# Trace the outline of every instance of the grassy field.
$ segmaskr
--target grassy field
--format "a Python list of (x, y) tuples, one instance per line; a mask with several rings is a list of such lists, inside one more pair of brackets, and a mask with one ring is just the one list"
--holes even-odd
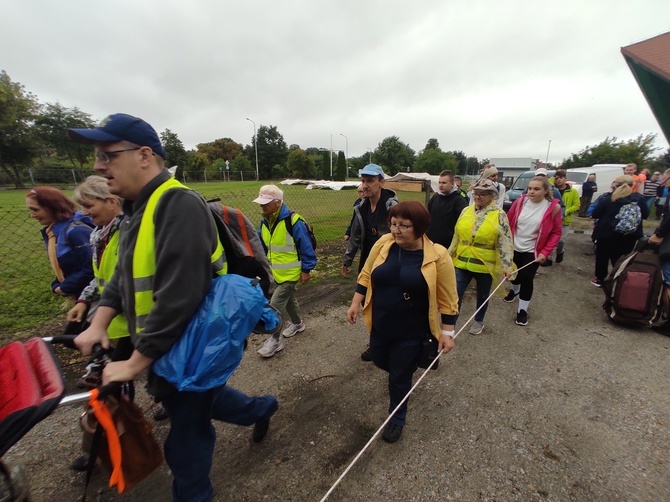
[[(25, 203), (25, 196), (29, 189), (0, 191), (0, 282), (4, 285), (0, 290), (0, 342), (5, 343), (16, 333), (55, 319), (63, 318), (66, 311), (62, 306), (63, 300), (50, 292), (50, 284), (53, 278), (37, 222), (29, 218)], [(291, 209), (299, 213), (313, 226), (319, 245), (317, 255), (322, 259), (324, 250), (321, 246), (329, 242), (341, 240), (352, 214), (352, 205), (357, 195), (355, 190), (334, 191), (330, 190), (307, 190), (304, 185), (278, 185), (285, 191), (285, 201)], [(208, 199), (219, 198), (227, 205), (239, 208), (257, 225), (261, 217), (258, 205), (252, 202), (263, 182), (210, 182), (189, 185)], [(425, 200), (425, 193), (399, 192), (399, 200)], [(69, 197), (73, 190), (64, 190)]]

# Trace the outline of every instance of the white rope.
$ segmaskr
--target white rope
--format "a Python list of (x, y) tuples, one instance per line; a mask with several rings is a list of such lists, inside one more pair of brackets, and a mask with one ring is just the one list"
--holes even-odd
[[(355, 464), (384, 428), (396, 412), (397, 412), (428, 373), (444, 352), (440, 351), (433, 361), (423, 373), (397, 406), (389, 415), (344, 471), (322, 498), (320, 502), (324, 502), (330, 495), (344, 478)], [(503, 278), (500, 282), (478, 309), (471, 316), (453, 338), (458, 337), (468, 324), (473, 320), (476, 315), (486, 304), (507, 279)], [(510, 276), (513, 276), (520, 271), (534, 263), (538, 260), (534, 260), (513, 272)]]

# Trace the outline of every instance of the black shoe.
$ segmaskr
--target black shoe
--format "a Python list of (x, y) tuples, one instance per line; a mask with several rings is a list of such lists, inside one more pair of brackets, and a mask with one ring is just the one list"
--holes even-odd
[(503, 300), (505, 302), (510, 303), (514, 301), (518, 295), (518, 293), (516, 293), (512, 290), (509, 290), (508, 294), (506, 296)]
[(393, 443), (399, 440), (402, 434), (403, 426), (398, 425), (389, 423), (386, 427), (383, 433), (382, 437), (386, 442)]
[(270, 420), (279, 407), (275, 400), (275, 405), (271, 412), (269, 416), (260, 420), (254, 424), (252, 435), (252, 441), (255, 443), (261, 443), (266, 436), (269, 429)]
[(528, 316), (526, 311), (524, 310), (520, 310), (517, 314), (516, 323), (517, 325), (524, 326), (528, 324)]
[(655, 332), (662, 335), (666, 336), (670, 336), (670, 321), (667, 321), (661, 325), (652, 327), (651, 329)]
[(258, 443), (262, 442), (266, 435), (269, 429), (270, 418), (266, 418), (259, 421), (255, 423), (252, 435), (252, 440), (254, 443)]
[(80, 472), (84, 472), (88, 470), (89, 456), (87, 455), (83, 455), (76, 458), (71, 464), (70, 469)]
[(168, 419), (169, 417), (167, 410), (163, 407), (161, 406), (159, 410), (153, 414), (153, 419), (156, 421), (162, 421)]
[(370, 352), (369, 347), (361, 354), (361, 358), (362, 360), (367, 362), (372, 361), (372, 358)]
[(553, 265), (553, 261), (551, 259), (547, 259), (540, 265), (543, 267), (548, 267)]
[(556, 258), (556, 262), (557, 264), (562, 262), (564, 258), (564, 253), (557, 253)]

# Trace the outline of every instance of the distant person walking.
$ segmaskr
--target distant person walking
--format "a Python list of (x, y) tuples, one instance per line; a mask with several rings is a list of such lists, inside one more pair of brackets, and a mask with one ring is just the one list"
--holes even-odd
[(632, 176), (625, 175), (618, 177), (615, 181), (615, 188), (612, 193), (604, 194), (593, 211), (592, 216), (596, 221), (593, 233), (593, 238), (596, 242), (595, 257), (595, 278), (590, 282), (597, 287), (601, 287), (608, 273), (608, 262), (614, 265), (619, 258), (631, 252), (639, 238), (643, 236), (643, 220), (647, 218), (649, 213), (647, 206), (641, 194), (633, 191), (635, 182)]
[(647, 205), (650, 217), (651, 217), (652, 212), (655, 200), (656, 200), (659, 187), (663, 186), (660, 179), (662, 173), (658, 172), (654, 172), (648, 180), (644, 182), (643, 192), (643, 196)]
[[(564, 207), (562, 225), (562, 234), (560, 239), (556, 248), (556, 263), (560, 263), (564, 260), (565, 240), (568, 234), (570, 226), (572, 222), (573, 215), (579, 211), (580, 205), (579, 192), (568, 184), (565, 171), (557, 171), (554, 177), (554, 186), (559, 191)], [(552, 259), (548, 259), (545, 263), (551, 263)]]
[(587, 212), (592, 200), (593, 196), (598, 190), (596, 181), (595, 180), (595, 174), (589, 174), (586, 181), (582, 185), (582, 195), (580, 199), (580, 204), (579, 217), (584, 218), (588, 216)]
[(463, 182), (461, 176), (454, 176), (454, 184), (463, 198), (469, 203), (469, 198), (465, 190), (462, 189)]
[[(270, 303), (274, 307), (281, 312), (286, 312), (290, 319), (281, 335), (288, 338), (304, 331), (305, 325), (301, 316), (298, 303), (295, 297), (297, 283), (306, 284), (310, 279), (310, 274), (317, 264), (316, 255), (304, 222), (299, 214), (292, 212), (283, 201), (284, 192), (274, 185), (265, 185), (260, 188), (258, 197), (252, 201), (259, 204), (263, 215), (258, 232), (266, 252), (276, 285)], [(265, 358), (271, 357), (277, 352), (283, 349), (283, 342), (278, 332), (267, 339), (263, 346), (258, 350), (258, 354)], [(290, 226), (293, 232), (288, 232)]]
[(452, 171), (445, 170), (440, 173), (438, 183), (438, 192), (428, 201), (427, 208), (430, 214), (430, 224), (427, 233), (428, 238), (435, 243), (441, 244), (446, 248), (450, 247), (454, 234), (454, 229), (461, 213), (468, 205), (466, 199), (462, 197), (460, 192), (454, 184), (454, 176)]
[[(481, 175), (480, 180), (489, 180), (493, 182), (498, 192), (498, 198), (495, 203), (502, 209), (504, 204), (504, 199), (506, 191), (506, 187), (498, 181), (499, 173), (497, 167), (493, 164), (486, 164), (483, 169)], [(470, 204), (471, 206), (474, 202), (472, 195), (472, 189), (475, 184), (471, 184), (468, 194), (470, 198)]]
[[(353, 204), (354, 209), (361, 204), (365, 198), (365, 192), (362, 186), (363, 185), (359, 185), (357, 189), (358, 197)], [(356, 213), (354, 212), (345, 233), (343, 240), (348, 241), (350, 237), (351, 233), (351, 229), (353, 222), (356, 217)]]
[(524, 268), (518, 271), (515, 278), (511, 280), (512, 288), (505, 297), (504, 302), (512, 303), (518, 295), (519, 301), (517, 311), (516, 324), (523, 326), (528, 325), (528, 311), (534, 288), (534, 278), (540, 264), (544, 262), (553, 251), (561, 238), (562, 226), (562, 214), (558, 199), (553, 197), (553, 191), (546, 176), (536, 176), (529, 182), (527, 193), (515, 200), (508, 214), (511, 229), (514, 241), (514, 262), (518, 269)]
[(513, 251), (512, 236), (507, 217), (504, 211), (497, 206), (496, 201), (499, 193), (491, 180), (481, 180), (473, 186), (474, 204), (466, 208), (461, 214), (456, 225), (456, 231), (450, 249), (455, 268), (460, 312), (464, 294), (471, 280), (475, 279), (477, 286), (477, 307), (478, 311), (468, 333), (475, 335), (481, 334), (484, 327), (484, 320), (488, 306), (487, 300), (494, 279), (509, 278), (513, 267)]
[(638, 174), (638, 166), (634, 163), (628, 163), (624, 168), (624, 175), (630, 176), (633, 178), (633, 182), (632, 191), (635, 193), (642, 193), (644, 184), (646, 181), (646, 177), (644, 173)]

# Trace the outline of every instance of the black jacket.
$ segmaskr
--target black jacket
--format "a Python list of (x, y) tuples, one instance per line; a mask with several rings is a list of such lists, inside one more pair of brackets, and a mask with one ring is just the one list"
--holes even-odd
[[(623, 205), (635, 202), (640, 208), (643, 221), (649, 216), (649, 211), (643, 196), (638, 193), (633, 193), (627, 197), (621, 198), (615, 201), (611, 200), (612, 193), (608, 193), (603, 195), (593, 212), (592, 217), (597, 220), (592, 236), (594, 239), (603, 238), (609, 238), (617, 235), (614, 230), (617, 221), (616, 217)], [(640, 239), (643, 235), (642, 220), (636, 231), (632, 235)]]
[(457, 191), (445, 195), (437, 193), (428, 201), (427, 208), (431, 217), (430, 224), (427, 233), (428, 238), (435, 243), (441, 244), (448, 249), (453, 238), (455, 225), (463, 209), (468, 206), (467, 200)]

